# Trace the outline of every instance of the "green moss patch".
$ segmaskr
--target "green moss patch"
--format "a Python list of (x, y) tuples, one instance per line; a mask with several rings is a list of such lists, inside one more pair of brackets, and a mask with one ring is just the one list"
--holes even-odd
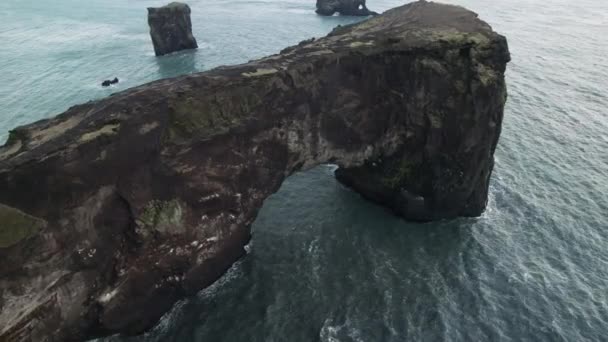
[(488, 86), (497, 82), (498, 78), (498, 76), (495, 71), (480, 63), (477, 67), (477, 74), (479, 78), (479, 79), (484, 86)]
[(386, 176), (382, 179), (382, 183), (388, 187), (394, 189), (399, 187), (406, 183), (414, 174), (416, 166), (408, 160), (402, 159), (400, 162), (396, 163), (391, 167), (389, 169)]
[(24, 213), (17, 209), (0, 204), (0, 248), (6, 248), (14, 245), (21, 241), (34, 235), (45, 226), (45, 222), (42, 220)]
[(252, 77), (263, 76), (273, 74), (278, 72), (278, 70), (273, 68), (261, 68), (259, 69), (258, 69), (254, 72), (247, 72), (242, 74), (243, 76), (248, 77)]
[(231, 94), (217, 94), (211, 97), (207, 97), (200, 99), (192, 97), (177, 99), (170, 104), (171, 110), (169, 118), (169, 139), (172, 140), (180, 138), (188, 139), (196, 136), (205, 136), (210, 137), (214, 135), (226, 133), (231, 128), (236, 126), (241, 122), (243, 118), (251, 114), (252, 109), (261, 104), (261, 99), (254, 94), (250, 89), (242, 89), (236, 90)]
[(165, 231), (179, 229), (182, 225), (183, 210), (178, 200), (163, 201), (157, 200), (153, 200), (148, 203), (141, 214), (138, 221), (140, 225), (161, 231)]
[(437, 31), (431, 30), (433, 31), (426, 32), (428, 36), (432, 38), (433, 40), (442, 41), (453, 44), (474, 44), (480, 46), (486, 46), (491, 40), (485, 35), (481, 33), (474, 33), (462, 32), (454, 30), (445, 30)]

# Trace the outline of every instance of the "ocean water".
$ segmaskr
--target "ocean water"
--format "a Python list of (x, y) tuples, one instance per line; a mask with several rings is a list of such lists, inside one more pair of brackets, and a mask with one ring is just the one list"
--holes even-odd
[[(479, 218), (420, 224), (407, 223), (337, 183), (332, 176), (333, 167), (324, 165), (288, 178), (279, 192), (268, 199), (255, 224), (248, 254), (219, 281), (193, 298), (180, 302), (150, 333), (134, 338), (110, 337), (99, 341), (305, 341), (608, 341), (608, 0), (445, 0), (471, 8), (509, 39), (513, 59), (508, 68), (509, 97), (486, 214)], [(55, 115), (74, 105), (156, 79), (201, 71), (220, 65), (239, 63), (273, 53), (307, 38), (325, 36), (335, 25), (355, 22), (361, 18), (315, 16), (313, 0), (190, 0), (194, 30), (201, 49), (158, 58), (154, 57), (146, 21), (146, 7), (164, 4), (155, 0), (1, 0), (0, 5), (0, 142), (12, 127)], [(368, 7), (379, 12), (404, 3), (395, 0), (368, 0)], [(102, 88), (99, 82), (116, 76), (122, 81), (114, 87)]]

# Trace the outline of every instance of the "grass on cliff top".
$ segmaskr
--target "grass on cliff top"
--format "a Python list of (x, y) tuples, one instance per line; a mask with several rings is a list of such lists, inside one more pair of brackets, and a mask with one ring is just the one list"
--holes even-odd
[(44, 226), (44, 221), (41, 220), (26, 214), (16, 209), (1, 205), (0, 206), (0, 248), (5, 248), (10, 247), (21, 241), (34, 235)]

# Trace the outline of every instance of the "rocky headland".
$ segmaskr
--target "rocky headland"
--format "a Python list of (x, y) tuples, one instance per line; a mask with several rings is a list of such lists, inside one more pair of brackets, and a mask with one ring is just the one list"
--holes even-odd
[(385, 204), (407, 218), (422, 220), (479, 215), (485, 206), (494, 150), (499, 138), (506, 95), (504, 74), (509, 55), (506, 39), (465, 8), (422, 1), (396, 8), (358, 24), (338, 28), (324, 38), (302, 42), (279, 53), (250, 63), (150, 83), (72, 108), (61, 115), (12, 130), (0, 153), (0, 341), (76, 341), (115, 333), (138, 334), (153, 326), (178, 300), (194, 294), (213, 283), (241, 256), (250, 237), (250, 227), (263, 203), (293, 173), (325, 162), (340, 165), (339, 178), (370, 198)]

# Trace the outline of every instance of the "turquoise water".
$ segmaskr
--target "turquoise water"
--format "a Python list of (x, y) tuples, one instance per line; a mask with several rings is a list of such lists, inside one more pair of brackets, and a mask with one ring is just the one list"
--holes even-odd
[[(421, 225), (404, 222), (338, 184), (332, 177), (332, 166), (322, 166), (288, 178), (279, 192), (268, 199), (255, 224), (249, 254), (239, 262), (214, 286), (179, 304), (147, 335), (130, 339), (115, 337), (105, 341), (520, 341), (606, 341), (608, 332), (608, 1), (454, 0), (446, 2), (466, 5), (508, 37), (513, 57), (508, 72), (509, 97), (501, 142), (498, 147), (488, 209), (481, 218)], [(314, 0), (220, 1), (192, 1), (194, 31), (201, 49), (161, 58), (154, 57), (147, 30), (145, 7), (164, 3), (144, 0), (1, 0), (0, 9), (0, 140), (5, 139), (10, 128), (62, 112), (73, 105), (156, 79), (204, 70), (223, 64), (232, 64), (274, 53), (301, 40), (326, 34), (334, 26), (359, 20), (355, 18), (319, 17), (314, 14)], [(393, 0), (369, 0), (368, 7), (379, 12), (403, 3)], [(103, 79), (120, 77), (120, 84), (106, 90), (98, 85)]]

